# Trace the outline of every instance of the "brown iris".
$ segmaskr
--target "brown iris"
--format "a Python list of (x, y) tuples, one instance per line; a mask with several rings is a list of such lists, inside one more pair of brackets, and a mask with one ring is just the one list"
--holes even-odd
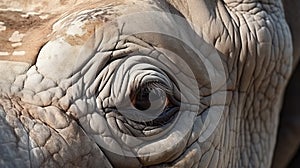
[(161, 108), (165, 106), (167, 102), (167, 97), (165, 92), (162, 88), (151, 85), (147, 85), (140, 88), (135, 92), (132, 92), (130, 96), (131, 102), (134, 107), (139, 110), (143, 111), (147, 110), (151, 107), (153, 109), (157, 109)]

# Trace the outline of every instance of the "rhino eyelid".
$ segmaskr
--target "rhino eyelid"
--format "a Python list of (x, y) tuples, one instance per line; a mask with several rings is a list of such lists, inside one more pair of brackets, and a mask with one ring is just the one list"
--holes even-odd
[(156, 80), (152, 81), (150, 81), (140, 85), (137, 90), (137, 91), (141, 91), (139, 90), (145, 88), (152, 89), (158, 88), (164, 91), (168, 94), (171, 93), (171, 90), (167, 85), (160, 81)]

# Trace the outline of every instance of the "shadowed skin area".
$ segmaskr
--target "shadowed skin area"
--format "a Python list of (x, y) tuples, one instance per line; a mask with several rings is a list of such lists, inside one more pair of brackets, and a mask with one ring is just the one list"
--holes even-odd
[[(299, 111), (297, 107), (299, 98), (300, 86), (299, 84), (300, 80), (300, 66), (297, 59), (299, 59), (300, 53), (300, 42), (299, 35), (299, 31), (300, 25), (297, 18), (300, 18), (300, 11), (295, 9), (300, 9), (300, 3), (289, 0), (285, 0), (283, 3), (286, 10), (285, 11), (286, 18), (291, 30), (294, 52), (293, 50), (294, 59), (295, 57), (294, 65), (299, 65), (294, 69), (294, 73), (289, 83), (287, 90), (285, 94), (285, 99), (283, 107), (280, 118), (280, 125), (277, 138), (277, 143), (273, 159), (273, 163), (272, 167), (287, 167), (292, 159), (294, 154), (300, 149), (300, 140), (299, 135), (300, 127), (299, 125), (300, 115)], [(291, 165), (295, 167), (299, 167), (299, 151), (298, 153), (297, 160), (293, 161), (298, 164)], [(285, 146), (289, 143), (289, 147)]]
[[(0, 45), (0, 69), (2, 73), (0, 79), (0, 167), (240, 167), (270, 167), (275, 146), (279, 116), (285, 88), (298, 59), (297, 53), (293, 55), (293, 42), (289, 27), (286, 22), (282, 2), (277, 0), (243, 0), (239, 1), (171, 0), (156, 1), (152, 0), (105, 0), (99, 2), (69, 1), (42, 1), (25, 4), (2, 1), (0, 5), (4, 10), (0, 10)], [(38, 12), (33, 14), (28, 11)]]

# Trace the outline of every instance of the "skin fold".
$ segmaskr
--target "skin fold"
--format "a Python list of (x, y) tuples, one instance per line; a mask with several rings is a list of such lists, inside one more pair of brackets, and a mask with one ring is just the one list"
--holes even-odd
[[(272, 167), (283, 167), (287, 165), (299, 145), (299, 141), (293, 141), (293, 148), (285, 147), (285, 138), (295, 139), (296, 133), (289, 133), (289, 137), (285, 136), (285, 130), (299, 130), (298, 125), (287, 125), (290, 115), (297, 116), (297, 112), (289, 109), (283, 111), (277, 145), (276, 140), (281, 108), (284, 99), (289, 99), (289, 94), (284, 98), (284, 91), (300, 56), (297, 35), (297, 21), (293, 20), (294, 16), (292, 1), (266, 0), (212, 0), (150, 0), (56, 1), (29, 1), (25, 3), (4, 0), (0, 5), (0, 72), (0, 167)], [(287, 151), (287, 156), (281, 151)]]

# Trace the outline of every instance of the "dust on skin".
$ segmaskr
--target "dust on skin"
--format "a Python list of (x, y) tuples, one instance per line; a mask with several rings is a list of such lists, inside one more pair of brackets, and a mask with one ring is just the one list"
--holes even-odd
[(105, 21), (101, 22), (101, 20), (94, 20), (96, 21), (92, 21), (84, 25), (83, 24), (82, 30), (85, 30), (85, 33), (82, 35), (81, 36), (77, 34), (73, 35), (66, 35), (65, 39), (69, 44), (73, 46), (78, 45), (83, 45), (93, 34), (95, 29), (98, 29), (96, 28), (100, 26), (98, 25), (102, 25)]
[(64, 30), (63, 36), (65, 36), (65, 41), (69, 43), (69, 44), (73, 46), (76, 45), (82, 45), (88, 41), (88, 39), (94, 35), (96, 29), (100, 28), (103, 24), (111, 20), (115, 17), (117, 12), (113, 12), (112, 14), (109, 10), (111, 9), (111, 5), (106, 5), (108, 6), (103, 6), (103, 7), (90, 10), (84, 10), (80, 12), (80, 16), (76, 16), (75, 20), (71, 21), (71, 26), (68, 26), (68, 30)]
[(38, 16), (34, 15), (30, 15), (27, 17), (21, 17), (25, 14), (23, 12), (15, 11), (0, 11), (0, 21), (3, 22), (6, 27), (6, 29), (0, 32), (0, 52), (9, 54), (6, 56), (1, 55), (0, 60), (4, 60), (24, 62), (31, 64), (35, 63), (36, 56), (40, 48), (48, 39), (47, 35), (51, 32), (51, 25), (54, 21), (55, 16), (50, 17), (47, 19), (42, 19)]
[[(85, 34), (79, 35), (72, 35), (72, 36), (65, 34), (63, 26), (62, 25), (57, 33), (53, 28), (53, 26), (58, 20), (62, 20), (66, 17), (72, 14), (82, 12), (80, 11), (88, 10), (110, 5), (115, 6), (122, 4), (123, 0), (112, 1), (114, 0), (93, 1), (85, 2), (80, 0), (73, 2), (73, 0), (66, 0), (57, 4), (57, 8), (53, 7), (53, 8), (49, 10), (38, 8), (34, 11), (27, 12), (30, 7), (35, 5), (28, 2), (24, 2), (23, 9), (14, 9), (14, 0), (6, 4), (0, 3), (0, 17), (1, 27), (5, 26), (5, 30), (0, 31), (0, 60), (10, 61), (25, 62), (31, 65), (35, 63), (39, 52), (43, 45), (58, 35), (62, 35), (66, 37), (66, 41), (71, 45), (82, 45), (89, 38), (93, 35), (95, 28), (100, 26), (108, 20), (105, 16), (97, 20), (90, 20), (82, 26)], [(21, 40), (15, 41), (9, 40), (15, 32), (22, 36)], [(58, 12), (56, 8), (63, 9)], [(45, 3), (48, 1), (44, 1), (40, 3)]]
[(6, 29), (6, 25), (5, 27), (4, 22), (0, 22), (0, 32), (3, 31), (7, 30)]

